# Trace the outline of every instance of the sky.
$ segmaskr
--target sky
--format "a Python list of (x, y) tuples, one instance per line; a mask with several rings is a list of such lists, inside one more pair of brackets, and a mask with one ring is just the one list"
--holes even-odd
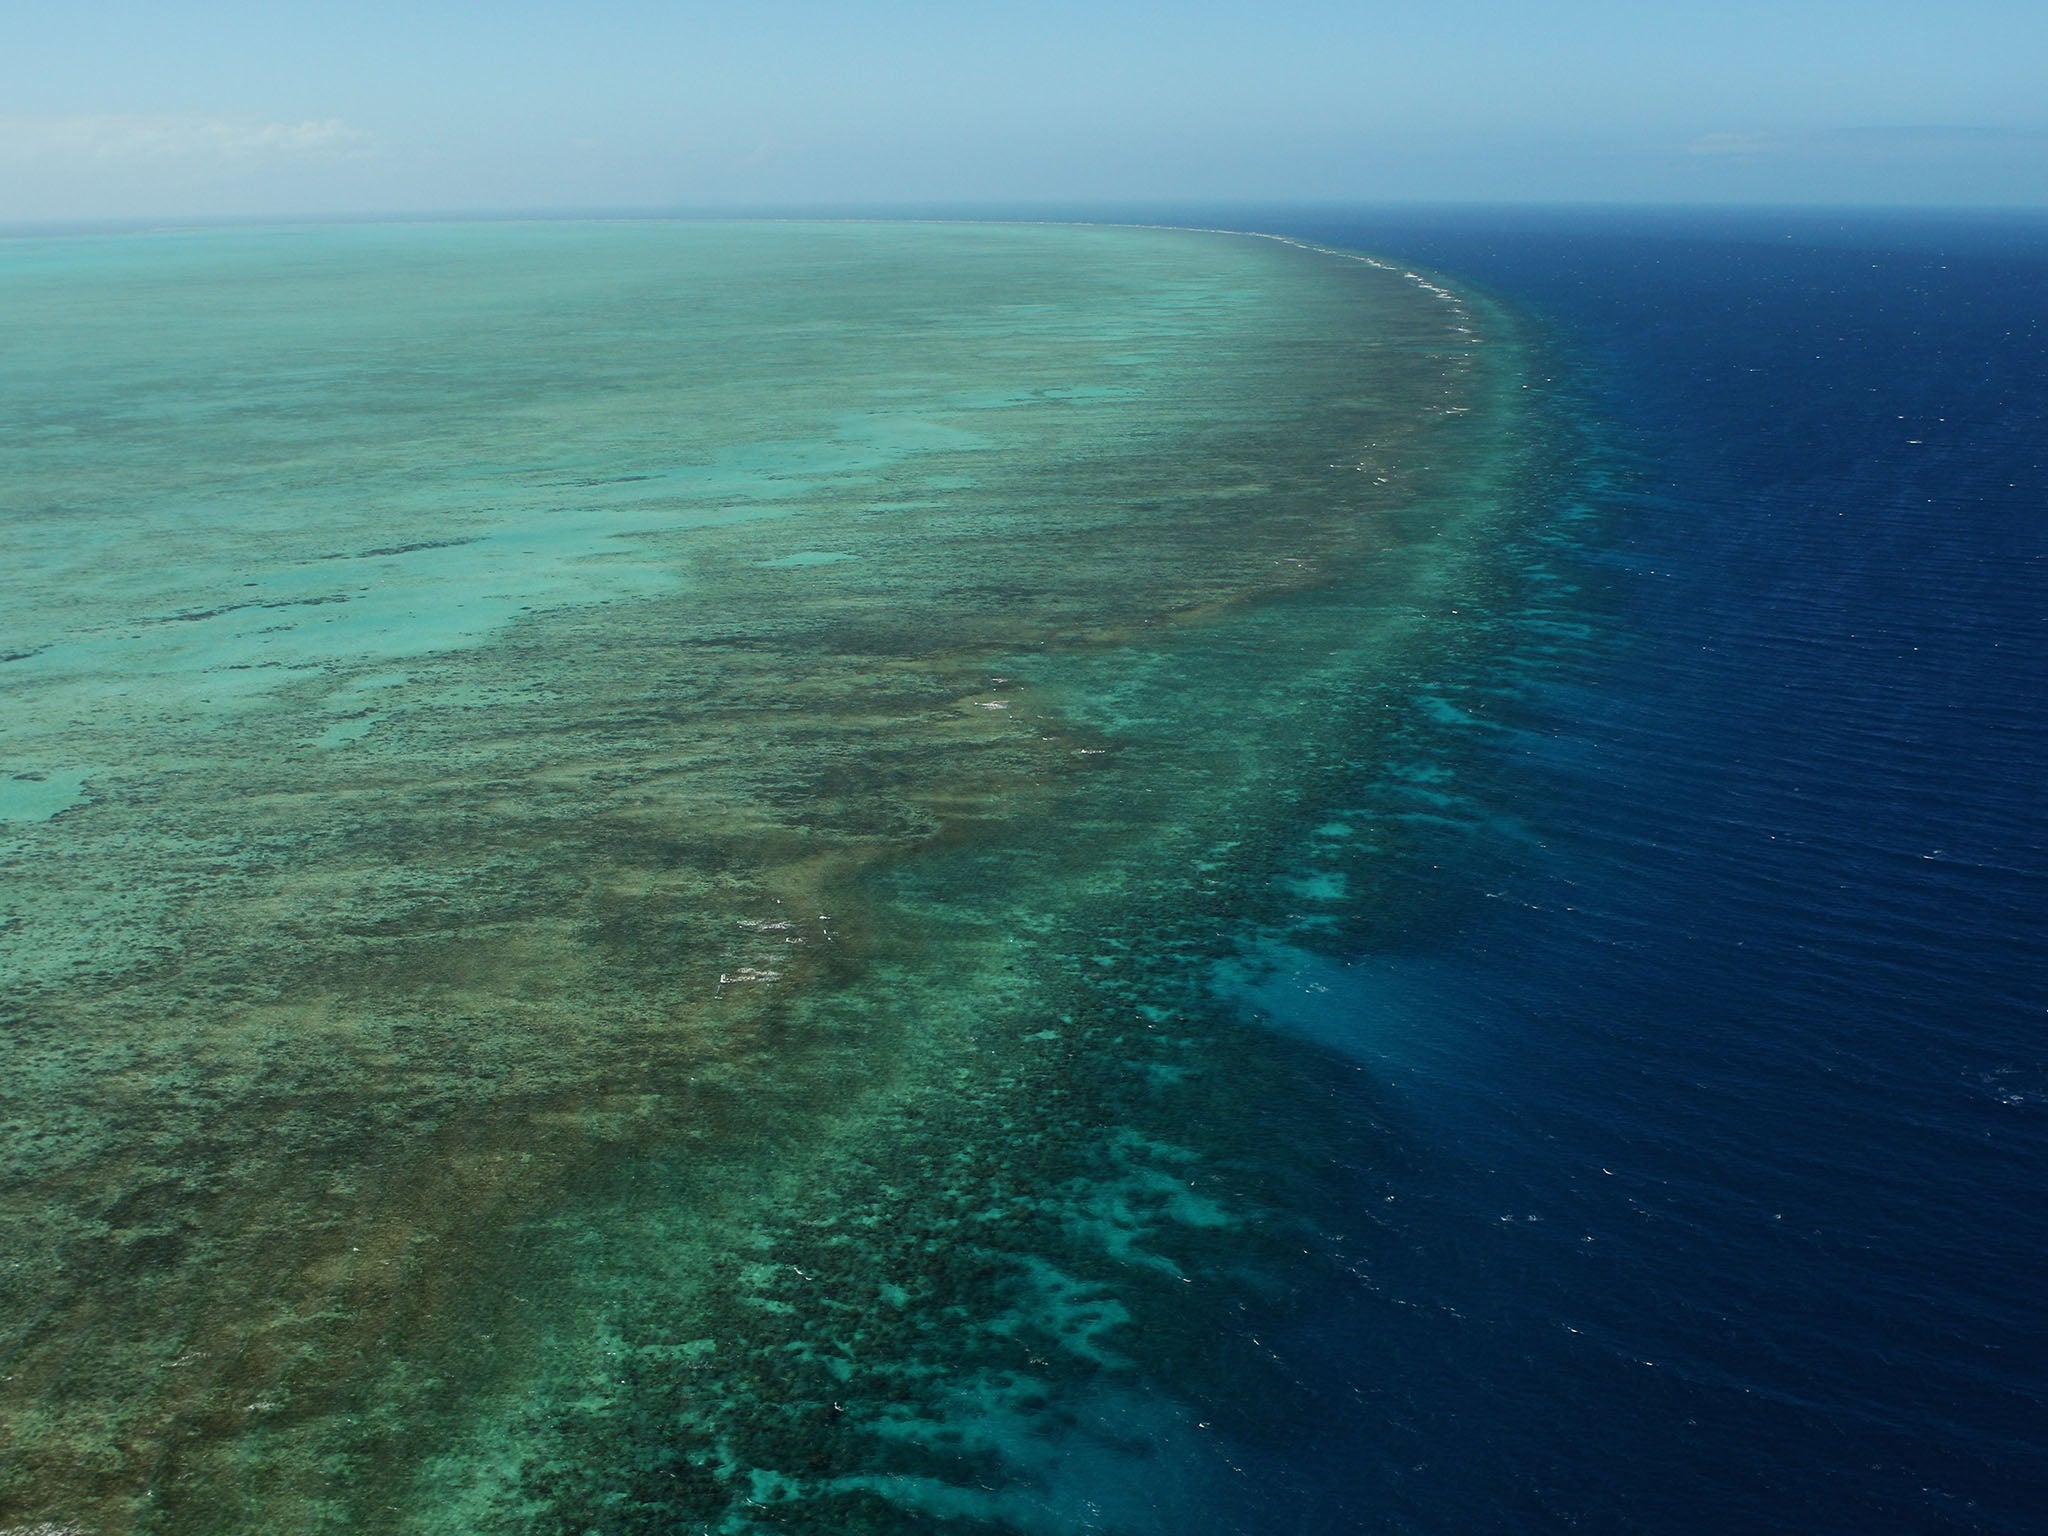
[(1015, 203), (1480, 202), (2048, 204), (2048, 4), (2041, 0), (1773, 0), (1521, 0), (1264, 0), (1011, 0), (693, 3), (688, 0), (406, 0), (64, 0), (0, 0), (0, 224), (165, 217)]

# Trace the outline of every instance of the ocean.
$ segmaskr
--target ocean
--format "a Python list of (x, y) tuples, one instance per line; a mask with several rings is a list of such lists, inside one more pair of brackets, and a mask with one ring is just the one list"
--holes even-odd
[(1273, 1350), (1304, 1391), (1294, 1500), (1275, 1502), (1272, 1530), (2024, 1531), (2038, 1528), (2048, 1483), (2048, 1331), (2043, 1328), (2048, 1112), (2048, 720), (2048, 234), (2036, 220), (1828, 213), (1493, 213), (1293, 218), (1286, 228), (1450, 271), (1544, 317), (1557, 401), (1608, 457), (1586, 533), (1556, 557), (1598, 617), (1582, 642), (1524, 666), (1487, 810), (1521, 824), (1508, 844), (1477, 814), (1428, 849), (1429, 878), (1461, 889), (1443, 921), (1275, 968), (1250, 1006), (1361, 1064), (1363, 1113), (1399, 1128), (1354, 1290), (1299, 1319)]
[(0, 1529), (458, 1533), (930, 1532), (958, 1536), (1530, 1531), (2018, 1532), (2035, 1528), (2048, 1473), (2043, 1326), (2048, 724), (2048, 227), (2018, 217), (1287, 209), (1157, 217), (1284, 238), (1104, 226), (640, 221), (216, 230), (5, 244), (0, 819), (4, 1431)]

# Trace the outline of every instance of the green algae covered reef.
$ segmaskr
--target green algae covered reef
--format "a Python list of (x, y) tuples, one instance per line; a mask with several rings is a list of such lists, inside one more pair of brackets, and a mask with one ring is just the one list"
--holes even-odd
[(1513, 584), (1498, 555), (1530, 466), (1524, 350), (1505, 315), (1394, 266), (1270, 239), (1191, 231), (1038, 226), (632, 223), (299, 229), (15, 243), (2, 250), (0, 697), (0, 1530), (601, 1533), (1174, 1530), (1232, 1498), (1231, 1421), (1263, 1412), (1255, 1343), (1229, 1324), (1248, 1297), (1273, 1296), (1326, 1222), (1316, 1056), (1215, 1006), (1209, 981), (1246, 928), (1368, 911), (1395, 828), (1347, 823), (1335, 874), (1289, 883), (1275, 861), (1389, 742), (1390, 701), (1465, 663)]

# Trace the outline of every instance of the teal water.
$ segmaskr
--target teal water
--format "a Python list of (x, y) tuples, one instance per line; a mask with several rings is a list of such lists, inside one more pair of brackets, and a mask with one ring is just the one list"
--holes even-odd
[(1295, 840), (1364, 755), (1391, 749), (1389, 702), (1483, 657), (1521, 579), (1500, 553), (1547, 461), (1520, 405), (1527, 361), (1511, 317), (1409, 271), (1294, 244), (1216, 234), (1042, 226), (539, 224), (169, 234), (0, 246), (5, 539), (0, 800), (6, 1031), (3, 1519), (100, 1531), (1169, 1530), (1240, 1497), (1232, 1435), (1268, 1414), (1221, 1323), (1285, 1277), (1329, 1203), (1313, 1082), (1325, 1063), (1218, 1006), (1211, 980), (1246, 922), (1316, 919), (1371, 897), (1386, 840), (1360, 835), (1343, 870), (1288, 883)]

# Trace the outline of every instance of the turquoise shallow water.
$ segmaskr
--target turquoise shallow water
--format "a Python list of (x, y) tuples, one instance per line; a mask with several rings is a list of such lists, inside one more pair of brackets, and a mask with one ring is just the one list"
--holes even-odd
[(582, 224), (274, 230), (0, 246), (0, 308), (18, 359), (0, 384), (7, 452), (0, 806), (9, 1106), (5, 1127), (6, 1519), (107, 1531), (1168, 1530), (1238, 1497), (1232, 1437), (1267, 1413), (1222, 1322), (1277, 1286), (1327, 1208), (1316, 1057), (1243, 1022), (1209, 985), (1246, 922), (1327, 921), (1370, 895), (1399, 828), (1330, 830), (1355, 856), (1296, 879), (1292, 849), (1362, 759), (1393, 749), (1392, 701), (1481, 663), (1525, 583), (1500, 552), (1553, 465), (1519, 409), (1526, 357), (1510, 318), (1410, 271), (1277, 241), (1188, 232), (1028, 226)]

